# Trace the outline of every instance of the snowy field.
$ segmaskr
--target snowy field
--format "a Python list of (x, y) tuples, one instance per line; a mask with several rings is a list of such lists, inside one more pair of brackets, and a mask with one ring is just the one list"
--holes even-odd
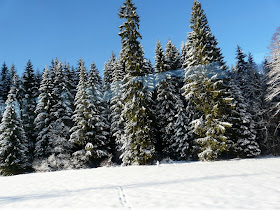
[(13, 208), (27, 208), (34, 209), (39, 207), (48, 209), (52, 208), (81, 209), (79, 208), (104, 209), (116, 208), (125, 209), (142, 209), (146, 208), (159, 209), (171, 208), (190, 209), (280, 209), (280, 158), (262, 158), (260, 159), (234, 160), (229, 161), (209, 162), (197, 162), (162, 164), (158, 166), (144, 166), (116, 167), (66, 171), (46, 173), (38, 173), (8, 177), (0, 177), (0, 209)]

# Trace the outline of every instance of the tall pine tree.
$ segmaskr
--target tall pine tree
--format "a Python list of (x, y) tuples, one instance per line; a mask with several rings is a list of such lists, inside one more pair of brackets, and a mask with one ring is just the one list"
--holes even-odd
[[(195, 146), (195, 151), (199, 153), (198, 155), (201, 160), (212, 160), (217, 158), (226, 148), (226, 141), (227, 137), (224, 135), (226, 128), (231, 125), (224, 122), (225, 110), (222, 105), (226, 106), (229, 102), (226, 98), (223, 81), (208, 75), (207, 71), (214, 67), (209, 64), (216, 64), (215, 69), (217, 70), (226, 68), (220, 48), (218, 48), (216, 39), (212, 34), (204, 11), (201, 6), (201, 3), (195, 0), (192, 9), (190, 23), (191, 23), (190, 27), (192, 30), (187, 37), (185, 57), (183, 65), (186, 71), (186, 76), (183, 88), (183, 94), (186, 98), (186, 102), (188, 105), (187, 114), (193, 117), (193, 132), (200, 137), (196, 139), (193, 143)], [(192, 113), (198, 113), (193, 116)]]
[(12, 78), (11, 75), (10, 70), (7, 66), (5, 62), (4, 62), (1, 69), (0, 76), (0, 103), (4, 103), (7, 99), (8, 94), (11, 87), (12, 82)]
[(94, 124), (95, 128), (95, 144), (98, 145), (99, 149), (104, 151), (105, 155), (109, 149), (110, 151), (110, 148), (105, 148), (110, 146), (109, 145), (109, 135), (110, 127), (108, 119), (109, 118), (108, 113), (108, 108), (106, 103), (104, 100), (103, 86), (102, 83), (101, 78), (94, 62), (92, 62), (89, 73), (88, 77), (87, 86), (87, 92), (91, 100), (92, 107), (95, 114), (92, 116), (92, 120)]
[(119, 152), (121, 149), (121, 137), (123, 136), (124, 132), (124, 120), (122, 116), (121, 115), (123, 108), (123, 103), (121, 99), (123, 94), (123, 81), (125, 74), (123, 67), (120, 61), (118, 60), (115, 64), (113, 70), (113, 81), (111, 87), (110, 113), (111, 125), (110, 130), (112, 137), (112, 141), (115, 142), (117, 151), (115, 151), (114, 157), (115, 161), (119, 162), (119, 158), (120, 156)]
[(143, 51), (139, 41), (141, 38), (139, 31), (139, 17), (136, 12), (136, 8), (130, 0), (126, 0), (126, 1), (119, 11), (119, 17), (126, 20), (120, 27), (120, 35), (122, 42), (122, 51), (121, 62), (123, 63), (126, 74), (124, 88), (124, 93), (122, 99), (124, 103), (124, 108), (122, 114), (125, 121), (124, 130), (124, 134), (121, 139), (122, 149), (122, 153), (121, 157), (124, 165), (131, 164), (147, 164), (152, 162), (155, 150), (154, 143), (154, 135), (151, 126), (151, 115), (148, 104), (151, 99), (151, 95), (147, 91), (142, 81), (145, 74)]
[[(245, 55), (240, 46), (237, 46), (236, 58), (237, 60), (235, 70), (232, 74), (231, 83), (231, 92), (232, 96), (235, 100), (236, 105), (232, 115), (233, 125), (232, 130), (234, 133), (232, 138), (236, 144), (236, 151), (238, 156), (245, 157), (251, 157), (258, 156), (260, 153), (259, 145), (256, 141), (256, 121), (257, 113), (261, 111), (255, 100), (257, 100), (257, 91), (255, 86), (257, 84), (252, 84), (252, 80), (255, 78), (254, 74), (257, 73), (253, 68), (253, 63), (252, 58), (249, 59), (250, 63), (250, 69), (248, 64), (245, 60), (246, 55)], [(237, 91), (239, 87), (240, 91)], [(241, 93), (241, 96), (237, 95)]]
[(51, 121), (50, 112), (52, 104), (52, 97), (51, 92), (52, 94), (53, 84), (51, 79), (51, 75), (49, 69), (46, 67), (43, 73), (42, 81), (39, 90), (40, 92), (39, 99), (35, 112), (37, 115), (35, 119), (36, 129), (38, 135), (36, 140), (34, 156), (35, 156), (35, 159), (39, 159), (48, 158), (53, 152), (52, 143), (50, 142), (55, 140), (51, 135), (52, 129), (50, 125)]
[(8, 95), (8, 98), (6, 102), (6, 106), (4, 114), (2, 121), (0, 125), (0, 174), (7, 175), (12, 175), (19, 174), (25, 172), (30, 169), (30, 160), (28, 152), (28, 144), (27, 139), (24, 132), (22, 122), (19, 115), (19, 109), (18, 102), (16, 98), (16, 93), (17, 91), (15, 86), (13, 85)]
[(33, 153), (36, 139), (35, 126), (34, 121), (36, 116), (35, 112), (36, 106), (36, 102), (38, 94), (38, 90), (36, 84), (35, 76), (33, 66), (30, 60), (27, 63), (27, 65), (23, 74), (22, 81), (22, 96), (21, 100), (22, 108), (22, 114), (21, 114), (23, 122), (24, 129), (29, 142), (29, 148), (30, 156), (33, 156)]

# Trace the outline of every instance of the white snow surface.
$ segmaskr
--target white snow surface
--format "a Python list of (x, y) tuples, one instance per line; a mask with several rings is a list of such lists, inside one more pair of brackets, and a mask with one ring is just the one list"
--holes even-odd
[(269, 157), (265, 158), (209, 162), (191, 162), (162, 164), (151, 166), (107, 167), (92, 169), (63, 171), (57, 172), (27, 174), (9, 177), (0, 177), (0, 209), (13, 208), (25, 208), (32, 209), (39, 208), (52, 209), (56, 208), (75, 209), (87, 208), (96, 209), (110, 209), (114, 208), (125, 209), (165, 209), (169, 208), (184, 209), (279, 209), (280, 205), (280, 158)]

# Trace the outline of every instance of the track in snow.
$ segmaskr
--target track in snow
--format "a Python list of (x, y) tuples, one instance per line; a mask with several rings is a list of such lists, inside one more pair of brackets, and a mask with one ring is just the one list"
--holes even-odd
[(128, 205), (124, 191), (122, 187), (123, 186), (119, 186), (117, 187), (119, 194), (119, 199), (123, 207), (130, 209), (132, 208)]

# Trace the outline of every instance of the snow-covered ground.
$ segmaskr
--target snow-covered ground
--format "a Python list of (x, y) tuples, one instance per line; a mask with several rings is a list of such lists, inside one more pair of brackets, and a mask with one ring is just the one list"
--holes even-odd
[(261, 158), (257, 159), (238, 160), (211, 162), (197, 162), (162, 164), (158, 166), (142, 166), (99, 168), (95, 169), (65, 171), (46, 173), (38, 173), (8, 177), (0, 177), (0, 209), (11, 208), (65, 208), (77, 209), (86, 207), (93, 209), (106, 209), (111, 208), (134, 209), (152, 208), (157, 209), (173, 208), (190, 209), (280, 209), (280, 158)]

